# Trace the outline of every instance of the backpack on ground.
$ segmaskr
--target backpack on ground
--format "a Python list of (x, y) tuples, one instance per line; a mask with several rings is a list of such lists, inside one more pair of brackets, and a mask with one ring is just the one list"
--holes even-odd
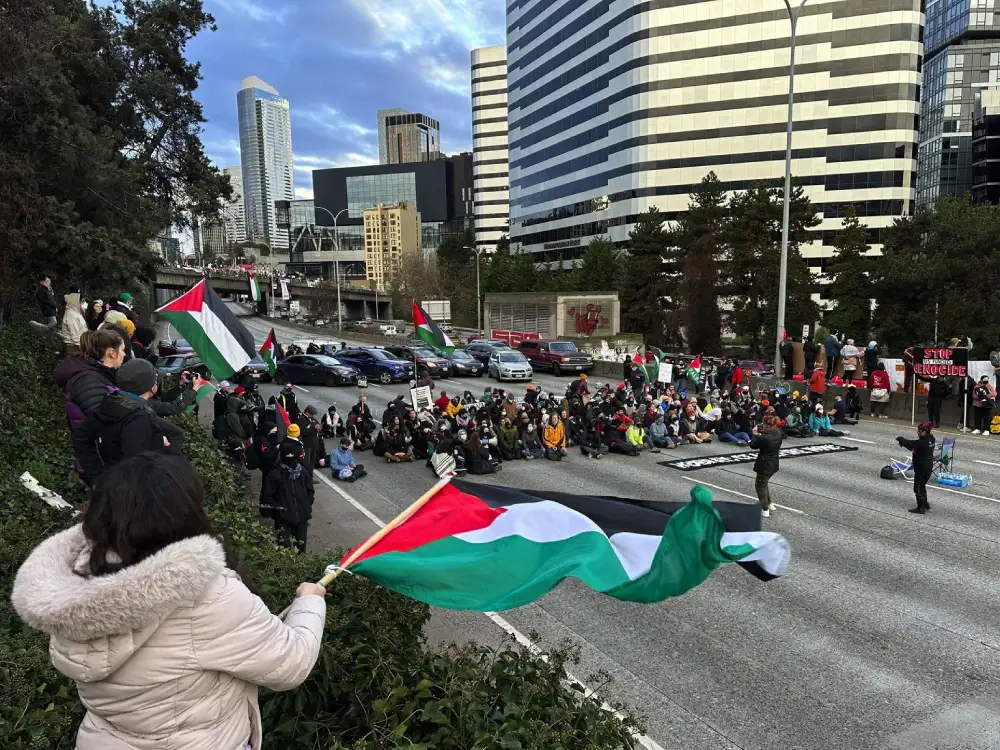
[(886, 465), (881, 468), (879, 477), (882, 479), (889, 480), (893, 480), (897, 478), (896, 470), (890, 465)]

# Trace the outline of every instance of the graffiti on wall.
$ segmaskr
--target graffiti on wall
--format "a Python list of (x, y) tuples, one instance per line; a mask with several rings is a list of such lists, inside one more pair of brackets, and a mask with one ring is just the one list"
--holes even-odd
[(568, 325), (566, 327), (566, 331), (573, 330), (577, 336), (591, 336), (595, 334), (610, 333), (611, 322), (610, 317), (605, 311), (601, 303), (587, 303), (569, 307), (566, 312)]

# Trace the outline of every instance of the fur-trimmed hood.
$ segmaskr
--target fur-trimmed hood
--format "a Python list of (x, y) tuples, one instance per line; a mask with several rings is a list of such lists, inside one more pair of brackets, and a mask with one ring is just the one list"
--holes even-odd
[(193, 537), (169, 545), (139, 563), (110, 575), (86, 576), (91, 546), (78, 524), (45, 540), (29, 556), (17, 573), (11, 598), (15, 610), (28, 625), (52, 636), (79, 642), (86, 642), (109, 636), (124, 635), (160, 623), (182, 604), (194, 601), (225, 568), (225, 556), (221, 543), (209, 535)]

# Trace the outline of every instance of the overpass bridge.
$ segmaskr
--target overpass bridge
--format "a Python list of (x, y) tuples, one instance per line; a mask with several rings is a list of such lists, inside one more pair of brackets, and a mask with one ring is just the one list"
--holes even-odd
[[(179, 268), (159, 268), (156, 273), (154, 288), (157, 307), (164, 305), (204, 278), (208, 279), (209, 285), (221, 296), (250, 296), (249, 279), (246, 274), (236, 275), (217, 273), (205, 275), (197, 269)], [(393, 314), (390, 297), (373, 290), (341, 285), (340, 295), (343, 319), (348, 320), (357, 320), (368, 318), (379, 320), (391, 320)], [(287, 282), (292, 300), (298, 300), (304, 310), (313, 315), (336, 317), (337, 290), (330, 285), (311, 287), (303, 282)], [(264, 310), (271, 305), (271, 296), (275, 295), (276, 306), (280, 308), (280, 287), (276, 293), (266, 281), (262, 280), (261, 290), (264, 297)]]

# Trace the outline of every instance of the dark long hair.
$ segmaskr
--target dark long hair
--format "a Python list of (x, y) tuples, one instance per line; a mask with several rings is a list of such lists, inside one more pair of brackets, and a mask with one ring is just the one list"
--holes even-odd
[[(209, 535), (221, 539), (214, 529), (204, 509), (204, 488), (195, 470), (183, 457), (151, 452), (144, 452), (116, 464), (107, 470), (96, 483), (83, 515), (83, 532), (93, 545), (89, 567), (92, 575), (106, 575), (137, 564), (170, 544), (201, 535)], [(224, 545), (227, 566), (236, 571), (252, 591), (252, 582), (236, 562), (228, 546)]]

